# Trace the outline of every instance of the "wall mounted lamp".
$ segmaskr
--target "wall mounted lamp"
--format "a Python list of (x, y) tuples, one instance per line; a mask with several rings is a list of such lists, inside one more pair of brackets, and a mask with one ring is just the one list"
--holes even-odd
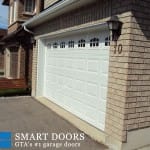
[(116, 16), (112, 16), (107, 22), (109, 30), (110, 30), (110, 40), (113, 41), (117, 41), (119, 37), (121, 34), (122, 22), (118, 20), (120, 19)]

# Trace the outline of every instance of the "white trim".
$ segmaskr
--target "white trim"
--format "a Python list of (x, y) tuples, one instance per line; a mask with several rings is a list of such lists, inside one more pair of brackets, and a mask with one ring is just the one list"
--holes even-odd
[(10, 25), (16, 21), (17, 21), (18, 17), (18, 0), (13, 0), (15, 1), (11, 3), (10, 6), (10, 14), (9, 23)]
[(9, 24), (11, 25), (13, 23), (12, 19), (13, 15), (13, 4), (10, 4), (10, 8), (9, 12), (10, 12)]
[(36, 96), (43, 95), (44, 81), (43, 72), (44, 70), (45, 69), (40, 66), (46, 66), (44, 65), (45, 61), (45, 54), (44, 56), (45, 52), (44, 43), (42, 40), (38, 40), (38, 47), (37, 62), (37, 71), (36, 69), (37, 73), (37, 77), (36, 82), (37, 82), (36, 87), (36, 92), (35, 94)]
[(14, 15), (14, 19), (13, 21), (14, 23), (17, 19), (18, 11), (17, 13), (17, 8), (18, 0), (14, 0), (14, 13), (13, 11)]
[(95, 23), (90, 23), (74, 27), (69, 27), (71, 28), (64, 29), (49, 33), (37, 36), (35, 36), (35, 39), (46, 39), (48, 37), (53, 38), (58, 36), (65, 35), (73, 34), (79, 32), (77, 33), (82, 32), (97, 30), (104, 30), (108, 28), (107, 23), (105, 22), (103, 23), (97, 22)]

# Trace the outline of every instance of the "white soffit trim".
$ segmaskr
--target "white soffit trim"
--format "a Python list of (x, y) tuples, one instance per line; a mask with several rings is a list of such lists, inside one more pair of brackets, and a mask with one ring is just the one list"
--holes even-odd
[(43, 40), (47, 38), (54, 38), (60, 36), (58, 37), (65, 36), (77, 33), (89, 32), (99, 30), (107, 30), (108, 28), (108, 26), (106, 22), (101, 23), (97, 22), (95, 23), (89, 23), (77, 26), (64, 29), (63, 29), (56, 31), (41, 35), (37, 36), (35, 36), (35, 39), (39, 39)]
[(38, 15), (35, 16), (24, 23), (23, 22), (22, 26), (27, 26), (28, 28), (32, 28), (38, 25), (51, 19), (64, 13), (79, 7), (85, 4), (86, 4), (96, 1), (94, 0), (63, 0), (61, 1), (56, 4), (52, 6), (46, 10), (42, 12)]

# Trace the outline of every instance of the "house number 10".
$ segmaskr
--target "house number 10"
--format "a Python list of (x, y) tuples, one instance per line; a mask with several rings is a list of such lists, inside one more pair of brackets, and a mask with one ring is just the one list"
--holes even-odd
[(121, 54), (122, 52), (122, 44), (118, 44), (120, 45), (115, 45), (114, 48), (115, 48), (114, 53), (115, 55), (116, 53)]

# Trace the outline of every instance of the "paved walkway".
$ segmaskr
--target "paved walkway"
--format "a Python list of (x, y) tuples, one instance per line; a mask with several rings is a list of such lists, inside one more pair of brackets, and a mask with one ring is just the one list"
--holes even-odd
[[(85, 136), (85, 140), (81, 141), (68, 141), (68, 144), (72, 144), (72, 146), (76, 144), (76, 148), (71, 148), (66, 146), (67, 144), (64, 147), (64, 142), (67, 142), (65, 141), (52, 141), (51, 137), (53, 132), (54, 133), (58, 133), (58, 134), (62, 132), (66, 134), (67, 133), (76, 133), (81, 134), (82, 132), (80, 131), (68, 122), (60, 117), (49, 109), (33, 99), (34, 98), (28, 97), (12, 97), (8, 98), (0, 98), (0, 131), (9, 131), (13, 133), (13, 144), (17, 141), (14, 141), (16, 132), (17, 133), (34, 133), (34, 135), (38, 132), (44, 132), (49, 133), (50, 137), (49, 135), (50, 140), (49, 141), (45, 141), (43, 142), (47, 143), (47, 147), (49, 142), (49, 148), (37, 148), (39, 147), (33, 148), (35, 143), (36, 142), (30, 141), (33, 142), (31, 148), (18, 148), (16, 147), (12, 149), (15, 150), (19, 150), (26, 149), (30, 150), (34, 149), (39, 150), (47, 149), (52, 150), (101, 150), (106, 150), (107, 148), (103, 145), (96, 142), (90, 138), (86, 135)], [(60, 144), (60, 149), (58, 144), (58, 148), (56, 148), (56, 143), (61, 143)]]

